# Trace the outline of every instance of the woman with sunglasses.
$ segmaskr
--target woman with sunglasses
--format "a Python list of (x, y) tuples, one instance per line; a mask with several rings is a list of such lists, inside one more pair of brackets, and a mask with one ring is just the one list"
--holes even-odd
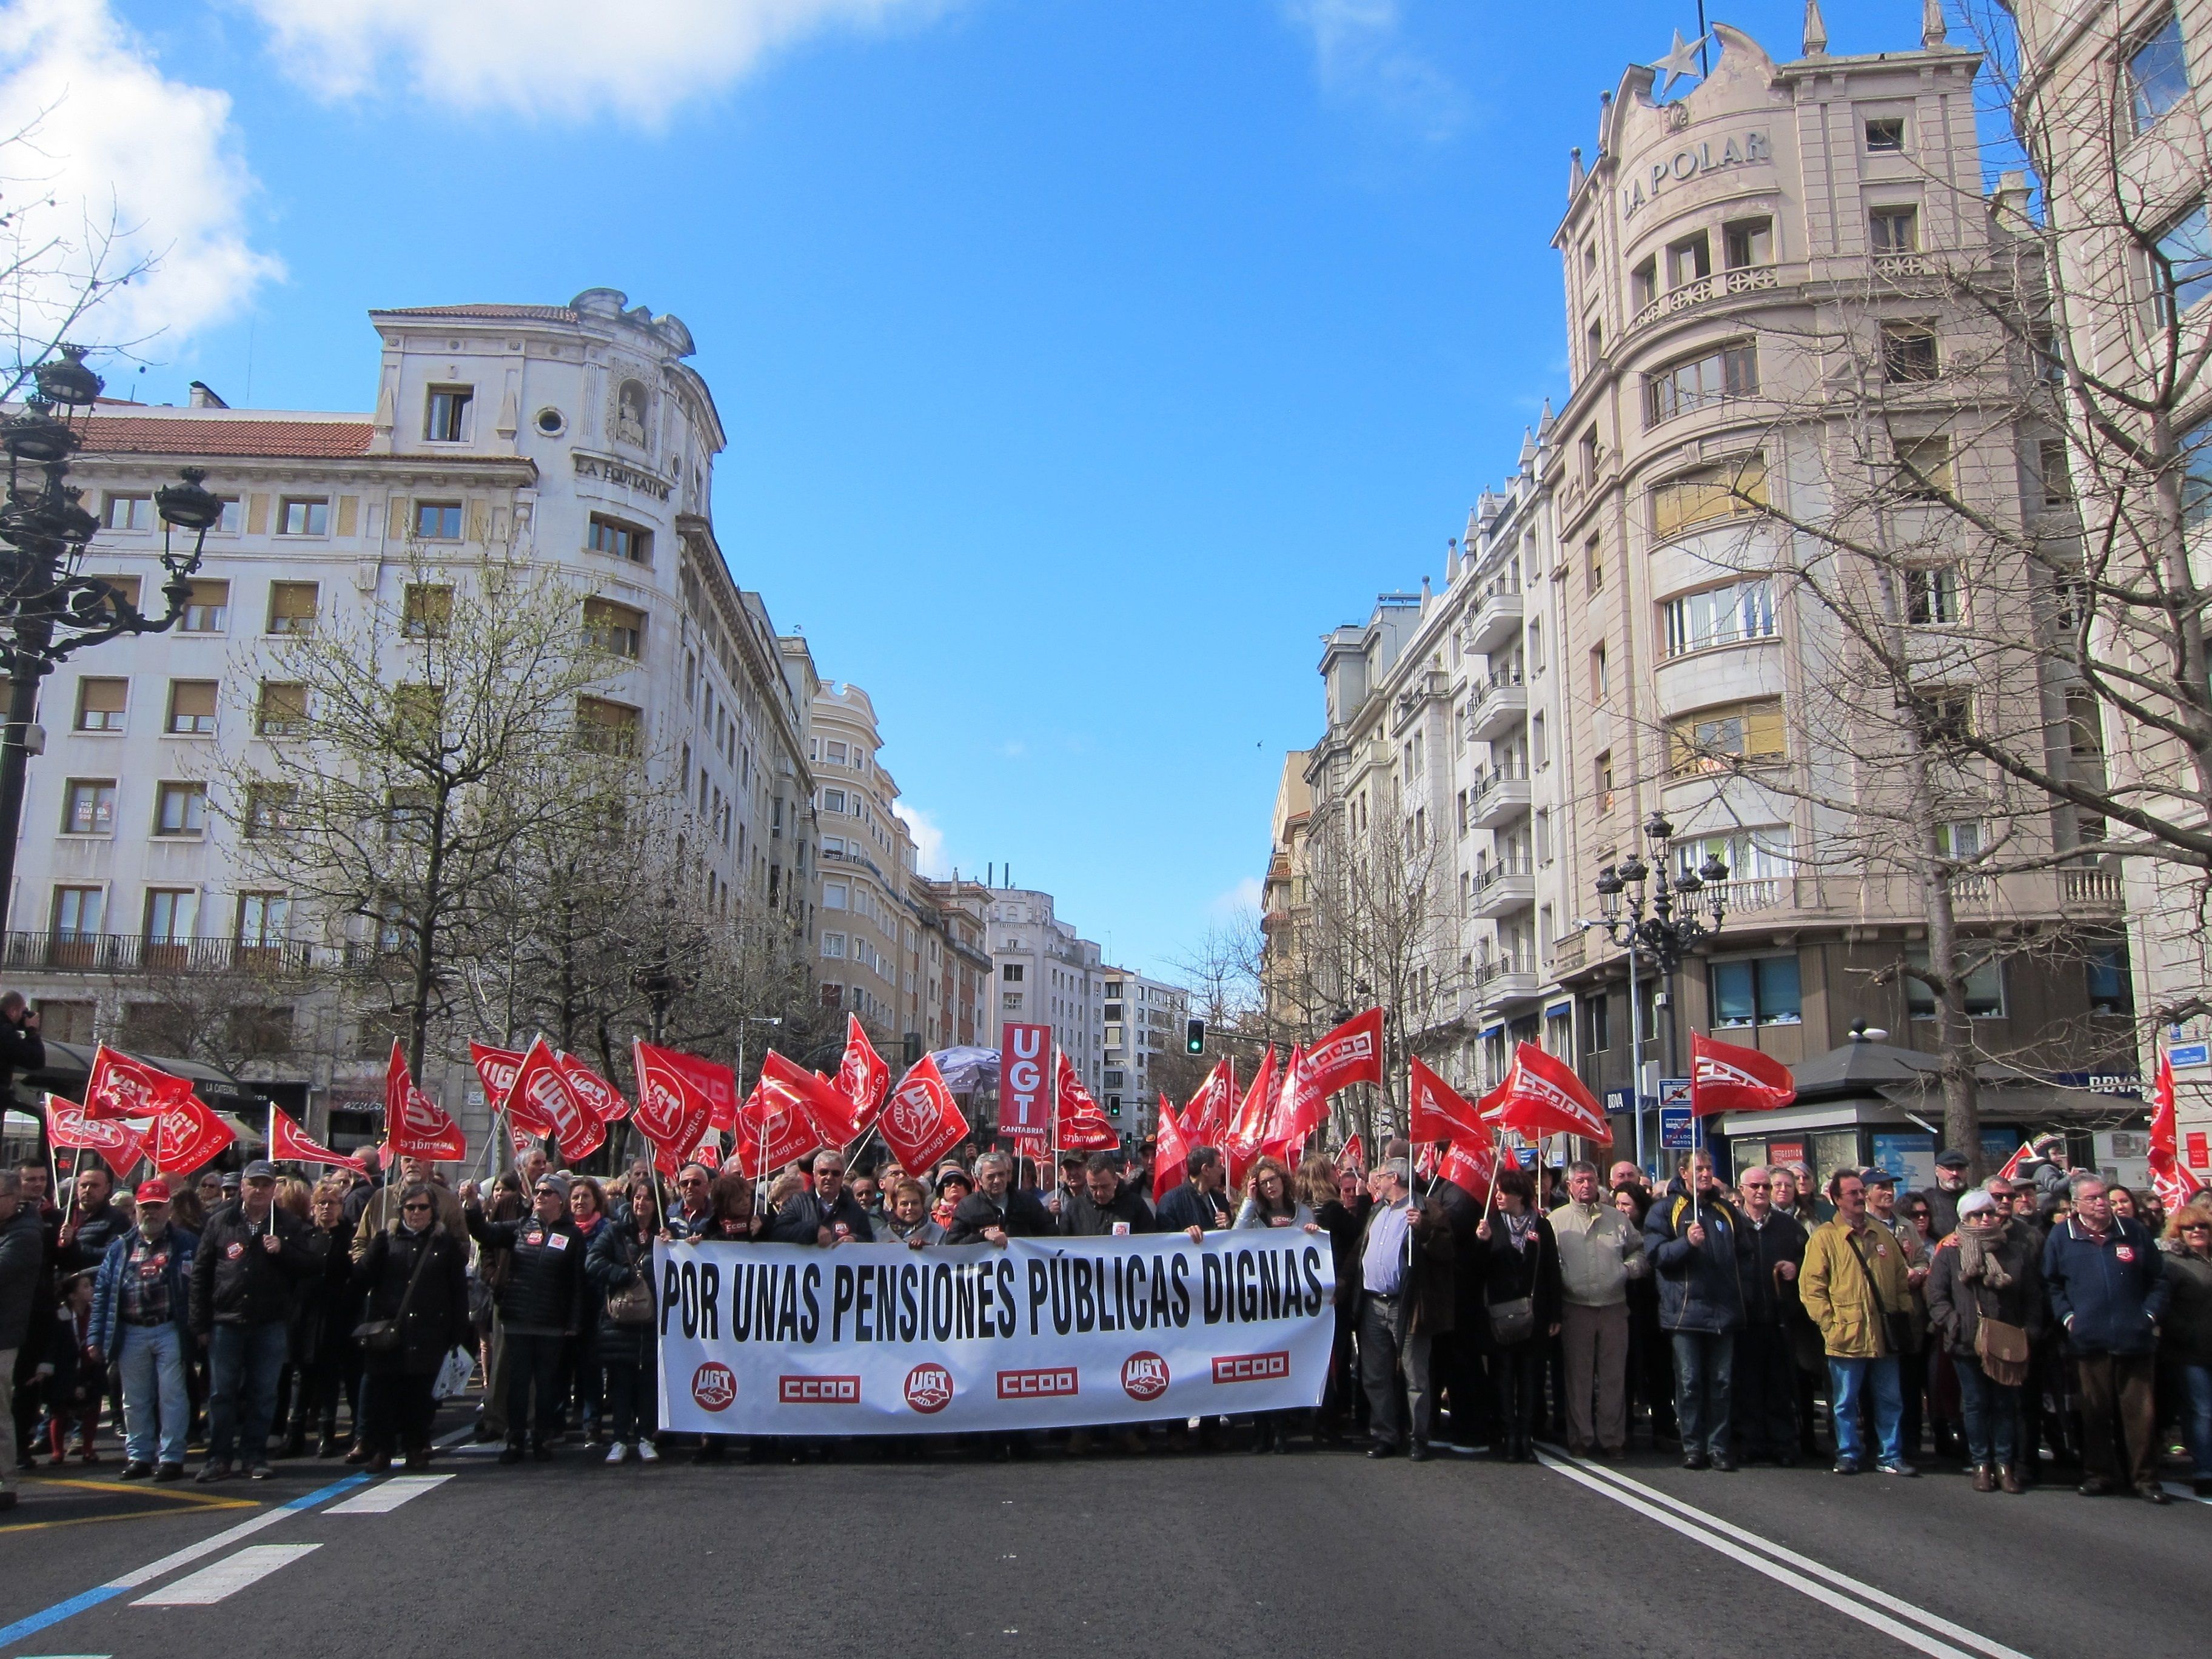
[(464, 1249), (436, 1224), (436, 1206), (428, 1184), (410, 1184), (401, 1194), (398, 1225), (375, 1232), (352, 1274), (354, 1284), (366, 1291), (365, 1322), (396, 1323), (395, 1341), (364, 1345), (361, 1438), (368, 1473), (388, 1471), (395, 1449), (404, 1451), (406, 1468), (418, 1471), (429, 1462), (434, 1382), (448, 1351), (466, 1342), (470, 1328)]
[(2195, 1495), (2212, 1498), (2212, 1197), (2201, 1194), (2171, 1214), (2165, 1228), (2165, 1274), (2171, 1286), (2171, 1298), (2160, 1326), (2161, 1358), (2172, 1363), (2178, 1374), (2185, 1437), (2192, 1459)]

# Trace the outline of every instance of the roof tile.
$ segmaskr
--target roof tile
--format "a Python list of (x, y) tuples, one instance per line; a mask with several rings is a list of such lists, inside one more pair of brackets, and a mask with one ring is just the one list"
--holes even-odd
[(94, 416), (86, 423), (85, 451), (92, 453), (319, 459), (351, 457), (366, 453), (374, 433), (370, 422), (287, 421), (280, 418), (232, 420), (178, 419), (153, 416)]

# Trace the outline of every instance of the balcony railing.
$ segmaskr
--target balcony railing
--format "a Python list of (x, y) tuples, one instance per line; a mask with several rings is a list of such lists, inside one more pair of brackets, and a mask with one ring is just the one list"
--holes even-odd
[(1735, 915), (1778, 908), (1787, 902), (1783, 878), (1777, 878), (1734, 879), (1705, 888), (1705, 894), (1717, 896), (1723, 908), (1723, 915)]
[(1521, 672), (1510, 670), (1491, 675), (1479, 684), (1466, 719), (1467, 736), (1470, 740), (1482, 741), (1526, 714), (1528, 698), (1525, 680)]
[(2121, 876), (2114, 871), (2095, 867), (2074, 867), (2060, 869), (2062, 903), (2069, 907), (2088, 908), (2118, 908), (2122, 904), (2124, 893)]
[(290, 940), (263, 945), (211, 937), (171, 940), (137, 935), (9, 932), (0, 945), (0, 968), (12, 973), (46, 971), (118, 975), (180, 972), (197, 973), (240, 971), (275, 975), (298, 975), (321, 969), (360, 964), (374, 953), (368, 945), (337, 948)]
[(1473, 891), (1479, 896), (1502, 882), (1516, 878), (1528, 878), (1533, 876), (1533, 866), (1529, 860), (1508, 858), (1480, 866), (1475, 875)]
[(1506, 953), (1498, 957), (1477, 960), (1474, 970), (1475, 982), (1479, 988), (1490, 988), (1500, 981), (1518, 977), (1533, 978), (1536, 970), (1533, 956), (1527, 953)]
[(1767, 265), (1713, 273), (1679, 286), (1656, 297), (1638, 311), (1630, 325), (1632, 331), (1668, 315), (1735, 295), (1773, 289), (1781, 286), (1778, 267)]

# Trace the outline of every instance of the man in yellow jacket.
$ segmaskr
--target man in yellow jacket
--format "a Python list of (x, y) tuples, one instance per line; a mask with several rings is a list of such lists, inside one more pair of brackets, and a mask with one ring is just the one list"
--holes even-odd
[(1802, 1304), (1822, 1333), (1827, 1361), (1838, 1474), (1857, 1474), (1865, 1463), (1860, 1419), (1862, 1394), (1871, 1392), (1881, 1472), (1910, 1478), (1918, 1472), (1904, 1459), (1900, 1444), (1902, 1410), (1898, 1342), (1891, 1322), (1911, 1316), (1905, 1261), (1895, 1237), (1868, 1214), (1865, 1179), (1858, 1170), (1842, 1170), (1831, 1176), (1826, 1190), (1837, 1212), (1810, 1235), (1799, 1279)]

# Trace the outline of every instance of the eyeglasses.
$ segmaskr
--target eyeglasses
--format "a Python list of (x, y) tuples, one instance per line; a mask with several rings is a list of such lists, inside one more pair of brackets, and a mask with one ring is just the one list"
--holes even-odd
[(403, 1212), (428, 1212), (434, 1207), (430, 1203), (421, 1201), (405, 1203), (402, 1206)]

